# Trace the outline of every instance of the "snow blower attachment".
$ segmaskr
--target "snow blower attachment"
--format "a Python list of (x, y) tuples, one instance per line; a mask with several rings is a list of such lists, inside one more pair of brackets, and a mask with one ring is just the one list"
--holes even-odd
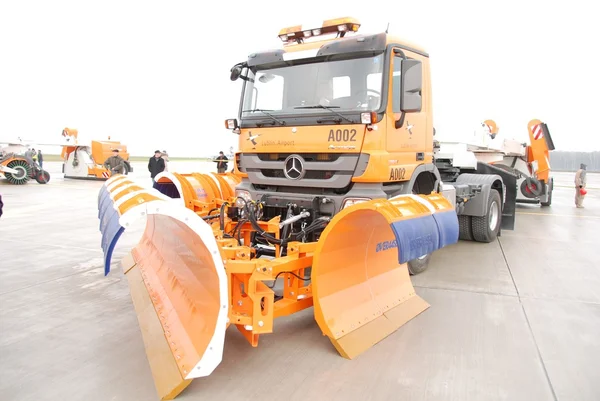
[[(188, 174), (165, 173), (158, 176), (154, 188), (144, 189), (122, 175), (107, 180), (100, 192), (98, 204), (106, 271), (108, 275), (112, 252), (119, 237), (133, 219), (146, 218), (146, 228), (139, 243), (121, 263), (129, 284), (157, 391), (161, 400), (173, 399), (195, 378), (209, 375), (221, 361), (226, 328), (233, 324), (254, 348), (258, 346), (259, 336), (273, 332), (273, 320), (314, 306), (314, 316), (318, 325), (342, 356), (351, 359), (370, 348), (430, 306), (414, 292), (406, 262), (458, 241), (458, 220), (453, 207), (441, 194), (421, 195), (405, 195), (390, 199), (378, 199), (355, 204), (330, 217), (314, 217), (309, 209), (281, 220), (281, 216), (266, 218), (262, 200), (249, 200), (235, 197), (236, 176), (220, 174)], [(304, 241), (314, 233), (317, 239), (311, 242)]]

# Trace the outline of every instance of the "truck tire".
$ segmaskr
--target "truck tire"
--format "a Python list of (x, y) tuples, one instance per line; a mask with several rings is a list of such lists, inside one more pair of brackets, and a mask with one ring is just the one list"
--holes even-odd
[(408, 261), (407, 264), (410, 276), (411, 275), (415, 275), (420, 273), (426, 270), (428, 266), (431, 255), (432, 254), (426, 254), (418, 258)]
[(40, 184), (45, 184), (49, 182), (50, 180), (50, 174), (45, 170), (39, 170), (35, 175), (35, 180)]
[[(408, 270), (410, 275), (415, 275), (421, 273), (427, 269), (428, 267), (431, 254), (426, 254), (414, 259), (407, 262)], [(420, 186), (419, 176), (418, 176), (414, 183), (411, 191), (413, 195), (417, 195), (423, 193), (427, 194), (427, 189)]]
[(522, 194), (527, 198), (532, 199), (540, 196), (543, 192), (543, 184), (536, 179), (531, 177), (527, 177), (521, 184), (520, 189)]
[(502, 206), (500, 195), (498, 191), (494, 189), (491, 189), (487, 200), (487, 206), (485, 216), (472, 216), (472, 230), (475, 241), (490, 243), (496, 239), (501, 226)]
[(458, 215), (459, 227), (459, 240), (463, 240), (472, 241), (474, 240), (472, 229), (472, 221), (471, 216), (465, 215)]

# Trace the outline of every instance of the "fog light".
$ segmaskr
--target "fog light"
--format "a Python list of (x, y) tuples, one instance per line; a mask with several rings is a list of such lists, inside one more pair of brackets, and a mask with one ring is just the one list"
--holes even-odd
[(372, 200), (369, 198), (346, 198), (343, 203), (342, 208), (342, 209), (346, 209), (344, 208), (349, 207), (359, 203), (366, 202)]
[[(250, 195), (249, 191), (243, 190), (237, 190), (235, 191), (236, 199), (236, 206), (242, 208), (243, 208), (244, 204), (245, 204), (244, 201), (249, 202), (253, 201), (252, 200), (251, 193)], [(238, 199), (238, 198), (242, 198), (243, 200)]]

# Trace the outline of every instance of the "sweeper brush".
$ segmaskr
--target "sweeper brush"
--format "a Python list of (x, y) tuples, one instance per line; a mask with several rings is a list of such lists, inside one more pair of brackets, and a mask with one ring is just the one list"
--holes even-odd
[(253, 347), (258, 346), (259, 336), (273, 332), (274, 320), (314, 306), (314, 319), (323, 333), (343, 357), (352, 359), (382, 340), (429, 307), (428, 303), (416, 294), (411, 282), (406, 262), (458, 241), (458, 220), (453, 206), (442, 194), (406, 195), (357, 203), (332, 216), (315, 216), (309, 211), (267, 217), (262, 200), (235, 198), (235, 187), (241, 179), (231, 174), (192, 174), (160, 173), (153, 188), (144, 188), (122, 175), (111, 177), (100, 190), (98, 204), (106, 275), (110, 270), (112, 253), (121, 234), (137, 219), (146, 219), (146, 226), (139, 242), (121, 262), (131, 293), (158, 395), (161, 400), (173, 399), (195, 378), (209, 376), (222, 360), (225, 332), (230, 325), (235, 325)]

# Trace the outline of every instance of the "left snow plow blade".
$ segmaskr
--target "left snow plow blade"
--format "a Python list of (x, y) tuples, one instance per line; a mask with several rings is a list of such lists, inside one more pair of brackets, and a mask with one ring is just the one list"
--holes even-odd
[[(124, 272), (127, 277), (157, 391), (161, 400), (175, 398), (193, 378), (210, 375), (222, 359), (225, 331), (229, 324), (235, 325), (251, 346), (258, 347), (259, 336), (273, 332), (274, 320), (314, 306), (314, 317), (319, 327), (343, 357), (353, 358), (373, 346), (429, 307), (426, 301), (417, 295), (411, 283), (406, 262), (458, 241), (458, 220), (451, 203), (440, 194), (422, 195), (405, 195), (390, 199), (371, 200), (348, 207), (332, 217), (321, 216), (305, 222), (299, 231), (288, 226), (311, 214), (306, 211), (281, 221), (279, 216), (263, 220), (263, 202), (233, 197), (235, 178), (228, 182), (195, 173), (188, 175), (163, 175), (155, 188), (144, 189), (124, 176), (111, 177), (100, 191), (98, 204), (106, 273), (110, 272), (110, 261), (116, 242), (133, 220), (141, 217), (146, 220), (145, 230), (138, 244), (122, 262)], [(319, 231), (318, 241), (304, 242), (307, 235)]]
[(228, 313), (226, 278), (223, 265), (211, 227), (193, 212), (152, 189), (144, 189), (121, 175), (110, 179), (102, 188), (98, 201), (102, 246), (105, 253), (105, 274), (109, 273), (112, 253), (116, 243), (126, 227), (139, 217), (146, 217), (146, 228), (138, 244), (122, 262), (124, 272), (128, 279), (132, 298), (140, 326), (157, 391), (161, 400), (172, 399), (184, 389), (193, 378), (209, 375), (221, 361)]

